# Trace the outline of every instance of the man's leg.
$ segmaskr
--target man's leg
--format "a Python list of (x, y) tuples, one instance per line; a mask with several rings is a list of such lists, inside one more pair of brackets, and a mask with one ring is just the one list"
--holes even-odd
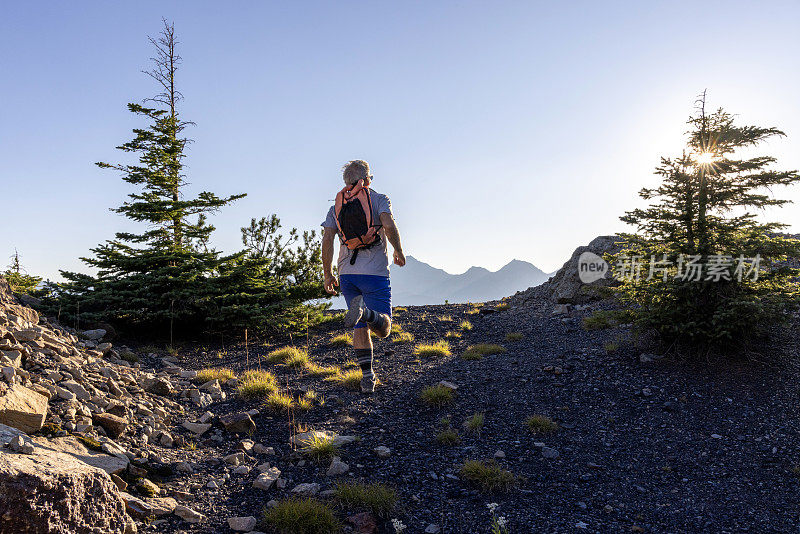
[(381, 338), (388, 336), (391, 329), (391, 298), (389, 282), (388, 278), (376, 276), (361, 275), (345, 276), (345, 282), (342, 286), (342, 292), (359, 292), (349, 301), (349, 308), (345, 319), (348, 326), (354, 325), (354, 349), (357, 361), (362, 371), (362, 379), (361, 390), (365, 393), (373, 393), (377, 379), (372, 367), (373, 359), (373, 347), (369, 332), (372, 331)]

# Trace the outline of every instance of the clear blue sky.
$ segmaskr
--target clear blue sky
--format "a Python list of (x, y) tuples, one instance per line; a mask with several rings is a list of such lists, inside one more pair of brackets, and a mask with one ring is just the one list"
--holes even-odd
[[(183, 118), (195, 121), (188, 161), (190, 191), (211, 190), (221, 195), (244, 192), (250, 195), (213, 218), (216, 247), (228, 252), (240, 248), (239, 229), (253, 217), (277, 212), (287, 227), (317, 228), (340, 184), (340, 166), (349, 159), (366, 158), (374, 168), (374, 188), (391, 196), (407, 254), (455, 273), (477, 264), (494, 270), (514, 258), (530, 261), (547, 271), (557, 269), (575, 247), (598, 235), (624, 229), (617, 216), (638, 203), (637, 190), (653, 182), (652, 171), (660, 156), (678, 152), (695, 96), (708, 87), (711, 106), (723, 105), (749, 123), (780, 126), (789, 136), (768, 146), (786, 168), (800, 168), (800, 49), (799, 2), (132, 2), (6, 2), (0, 20), (0, 103), (0, 182), (3, 191), (0, 262), (18, 249), (29, 272), (55, 277), (59, 268), (80, 269), (79, 255), (131, 224), (107, 208), (121, 204), (130, 188), (112, 171), (100, 170), (92, 162), (125, 160), (114, 147), (131, 138), (131, 128), (140, 125), (124, 106), (154, 94), (154, 85), (143, 73), (153, 52), (146, 36), (159, 33), (162, 16), (174, 21), (184, 62), (179, 78)], [(780, 217), (800, 233), (800, 207), (785, 207)], [(787, 195), (800, 202), (800, 191)]]

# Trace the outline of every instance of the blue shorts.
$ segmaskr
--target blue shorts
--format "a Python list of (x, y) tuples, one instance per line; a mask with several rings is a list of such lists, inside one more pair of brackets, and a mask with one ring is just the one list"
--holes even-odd
[[(349, 308), (351, 300), (358, 295), (363, 296), (365, 306), (374, 311), (392, 316), (390, 278), (376, 275), (348, 274), (339, 275), (340, 288)], [(368, 325), (363, 321), (356, 324), (354, 328), (364, 328)]]

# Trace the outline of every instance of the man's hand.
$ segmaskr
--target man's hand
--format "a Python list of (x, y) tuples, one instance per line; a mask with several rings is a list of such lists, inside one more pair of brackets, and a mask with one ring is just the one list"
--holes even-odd
[(324, 288), (326, 292), (332, 295), (338, 295), (337, 291), (335, 290), (335, 286), (339, 286), (338, 281), (331, 273), (326, 273), (324, 276)]
[(400, 250), (394, 250), (394, 254), (393, 255), (395, 264), (401, 267), (405, 265), (406, 263), (406, 259), (402, 251)]

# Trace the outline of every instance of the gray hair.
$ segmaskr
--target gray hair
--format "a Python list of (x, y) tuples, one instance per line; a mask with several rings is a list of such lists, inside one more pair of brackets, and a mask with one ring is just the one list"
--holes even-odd
[(365, 180), (370, 177), (370, 173), (369, 164), (363, 160), (351, 160), (343, 168), (343, 174), (344, 182), (348, 185), (355, 185), (360, 180)]

